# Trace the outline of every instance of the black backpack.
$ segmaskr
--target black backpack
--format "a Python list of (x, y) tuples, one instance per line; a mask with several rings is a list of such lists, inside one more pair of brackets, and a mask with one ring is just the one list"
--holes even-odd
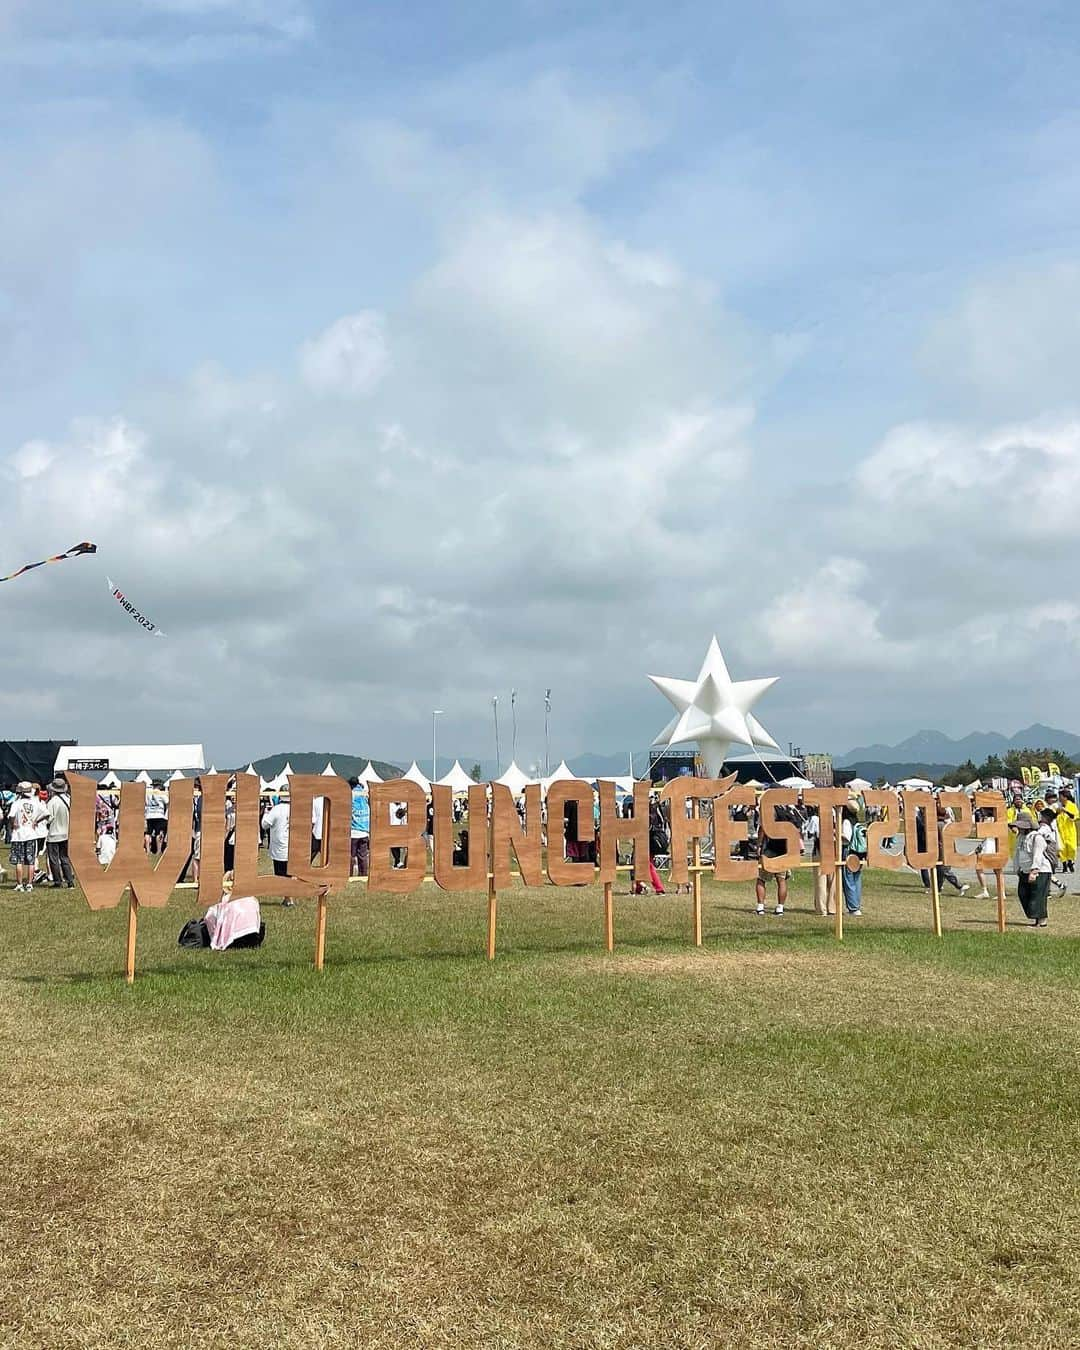
[(207, 926), (203, 919), (190, 919), (183, 925), (178, 938), (178, 946), (186, 948), (208, 948), (210, 944), (210, 938)]

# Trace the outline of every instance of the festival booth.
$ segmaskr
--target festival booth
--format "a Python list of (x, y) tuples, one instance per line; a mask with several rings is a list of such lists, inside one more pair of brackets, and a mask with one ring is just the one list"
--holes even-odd
[(136, 781), (151, 781), (151, 770), (155, 775), (166, 776), (181, 771), (202, 771), (205, 767), (204, 749), (201, 744), (183, 745), (65, 745), (59, 748), (53, 768), (57, 772), (70, 772), (90, 775), (110, 773), (137, 773)]
[(453, 766), (443, 777), (437, 780), (437, 785), (449, 787), (456, 796), (467, 793), (469, 788), (476, 785), (475, 780), (464, 771), (459, 761), (455, 759)]
[(430, 780), (423, 774), (415, 760), (414, 760), (407, 771), (402, 775), (402, 779), (413, 783), (417, 785), (425, 795), (430, 795), (431, 787)]
[(358, 776), (360, 783), (368, 787), (373, 783), (380, 783), (384, 780), (374, 769), (370, 760), (364, 769)]
[(515, 799), (520, 796), (526, 787), (537, 780), (529, 778), (513, 760), (508, 768), (495, 782), (508, 788)]

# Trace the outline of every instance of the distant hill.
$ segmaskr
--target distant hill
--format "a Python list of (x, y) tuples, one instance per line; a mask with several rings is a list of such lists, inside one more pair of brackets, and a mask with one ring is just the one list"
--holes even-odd
[(910, 778), (922, 778), (938, 783), (953, 770), (954, 765), (941, 763), (860, 761), (842, 767), (854, 769), (855, 776), (874, 783), (881, 779), (893, 783)]
[[(268, 780), (277, 776), (288, 762), (297, 774), (320, 774), (326, 766), (328, 759), (332, 760), (334, 768), (341, 777), (346, 778), (360, 774), (368, 762), (367, 758), (329, 752), (291, 752), (284, 754), (277, 754), (254, 760), (254, 766), (263, 778)], [(372, 760), (372, 764), (377, 773), (384, 779), (399, 777), (404, 769), (384, 761)], [(237, 767), (245, 768), (246, 764)]]
[(977, 732), (955, 740), (938, 731), (924, 730), (894, 745), (875, 744), (855, 748), (835, 758), (836, 767), (850, 767), (872, 763), (888, 767), (890, 777), (898, 765), (909, 766), (913, 764), (954, 766), (970, 760), (979, 765), (991, 754), (1002, 756), (1009, 750), (1040, 747), (1052, 747), (1072, 756), (1080, 753), (1080, 735), (1034, 723), (1009, 737), (996, 732)]

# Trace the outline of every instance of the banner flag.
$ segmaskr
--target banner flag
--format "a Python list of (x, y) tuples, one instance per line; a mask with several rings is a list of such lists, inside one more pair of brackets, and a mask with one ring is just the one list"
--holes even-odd
[(112, 595), (126, 612), (142, 627), (151, 635), (165, 638), (166, 634), (136, 608), (127, 598), (119, 588), (115, 587), (110, 578), (106, 577), (107, 583)]

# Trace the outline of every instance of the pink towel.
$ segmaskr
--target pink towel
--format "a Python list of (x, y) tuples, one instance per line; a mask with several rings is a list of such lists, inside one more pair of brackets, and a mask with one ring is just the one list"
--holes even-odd
[(260, 907), (255, 897), (225, 897), (206, 912), (205, 920), (211, 941), (211, 949), (224, 950), (236, 939), (259, 931), (261, 924)]

